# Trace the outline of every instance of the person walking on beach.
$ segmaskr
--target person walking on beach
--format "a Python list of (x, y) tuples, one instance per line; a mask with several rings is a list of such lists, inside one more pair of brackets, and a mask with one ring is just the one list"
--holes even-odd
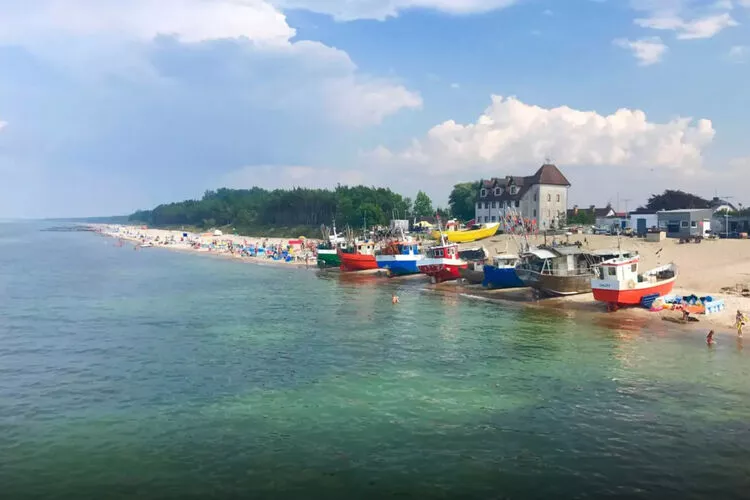
[(746, 318), (744, 314), (739, 310), (737, 310), (736, 317), (736, 323), (737, 333), (739, 337), (742, 337), (743, 333), (743, 328), (745, 324), (746, 320)]

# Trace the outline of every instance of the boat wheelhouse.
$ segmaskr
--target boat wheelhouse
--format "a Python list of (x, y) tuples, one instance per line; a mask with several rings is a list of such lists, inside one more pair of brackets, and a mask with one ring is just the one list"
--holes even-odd
[(484, 267), (487, 262), (488, 256), (486, 249), (482, 248), (477, 248), (459, 251), (459, 258), (467, 263), (467, 267), (458, 270), (461, 278), (471, 284), (481, 284), (484, 278)]

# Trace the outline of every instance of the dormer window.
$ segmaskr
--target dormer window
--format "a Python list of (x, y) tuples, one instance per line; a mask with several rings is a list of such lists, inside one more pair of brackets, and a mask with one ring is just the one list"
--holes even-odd
[(480, 196), (482, 197), (486, 197), (487, 193), (487, 190), (483, 188), (482, 190), (481, 188)]
[(501, 193), (501, 189), (500, 187), (496, 187), (494, 190), (494, 192), (495, 196), (499, 196)]
[(518, 187), (516, 186), (511, 186), (510, 189), (510, 194), (512, 195), (516, 195), (518, 192)]

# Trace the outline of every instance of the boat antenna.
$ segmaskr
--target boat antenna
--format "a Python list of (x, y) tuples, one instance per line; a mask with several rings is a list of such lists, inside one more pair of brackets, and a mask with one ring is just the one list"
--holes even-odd
[(436, 214), (436, 218), (438, 223), (438, 229), (440, 234), (441, 240), (441, 244), (442, 246), (446, 246), (447, 244), (445, 240), (445, 235), (442, 229), (441, 220), (439, 214)]

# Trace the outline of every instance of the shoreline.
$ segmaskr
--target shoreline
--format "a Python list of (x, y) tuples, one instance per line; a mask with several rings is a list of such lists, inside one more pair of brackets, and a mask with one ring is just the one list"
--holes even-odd
[[(317, 259), (306, 250), (300, 250), (300, 256), (289, 262), (265, 257), (245, 256), (225, 250), (210, 250), (211, 242), (219, 241), (240, 245), (252, 242), (264, 242), (268, 245), (285, 245), (290, 240), (283, 238), (269, 238), (233, 235), (191, 235), (188, 241), (180, 241), (184, 232), (175, 230), (147, 229), (134, 226), (88, 224), (97, 234), (139, 245), (144, 241), (160, 242), (142, 250), (155, 248), (200, 254), (256, 265), (319, 271), (339, 274), (337, 269), (320, 270), (317, 265)], [(614, 312), (607, 312), (604, 305), (594, 300), (591, 293), (563, 297), (534, 300), (528, 288), (486, 290), (480, 285), (471, 285), (455, 282), (449, 282), (434, 285), (426, 281), (427, 289), (440, 293), (454, 293), (471, 300), (483, 300), (506, 305), (512, 304), (549, 310), (568, 311), (604, 318), (608, 327), (617, 328), (619, 322), (643, 321), (645, 326), (649, 324), (655, 327), (668, 318), (678, 319), (681, 314), (675, 311), (650, 311), (639, 307), (624, 308)], [(704, 338), (709, 329), (715, 329), (718, 336), (730, 335), (737, 337), (734, 323), (736, 310), (750, 311), (750, 297), (717, 292), (700, 293), (685, 287), (673, 289), (673, 295), (680, 296), (712, 296), (716, 300), (723, 300), (725, 305), (722, 311), (708, 315), (699, 315), (699, 322), (682, 323), (670, 320), (672, 324), (680, 327), (688, 332), (701, 332)], [(500, 253), (497, 247), (503, 244), (507, 250), (509, 238), (500, 235), (481, 243)], [(587, 235), (597, 247), (613, 242)], [(349, 274), (376, 276), (378, 271)], [(667, 241), (658, 245), (663, 249), (674, 243)], [(193, 246), (196, 242), (209, 247), (197, 249)], [(308, 255), (308, 263), (300, 259), (302, 254)], [(422, 276), (416, 275), (408, 278), (416, 279)], [(315, 244), (317, 240), (305, 240)], [(579, 239), (587, 236), (577, 235)], [(172, 243), (163, 244), (164, 240)]]

